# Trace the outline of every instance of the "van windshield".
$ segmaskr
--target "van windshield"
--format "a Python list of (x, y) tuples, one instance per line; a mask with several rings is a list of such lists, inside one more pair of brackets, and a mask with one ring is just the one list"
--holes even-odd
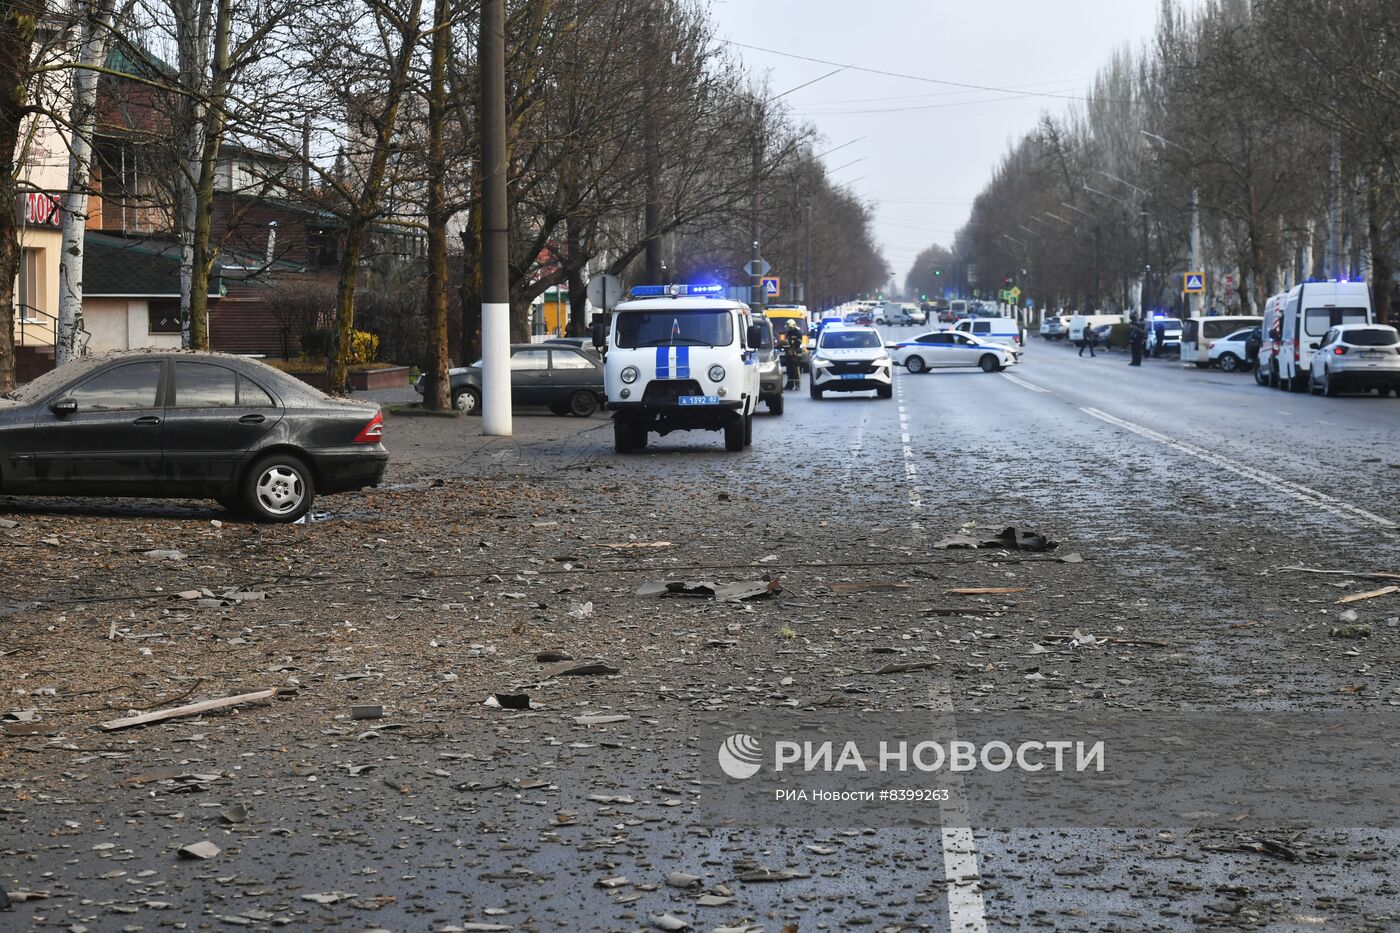
[(660, 311), (628, 311), (617, 314), (615, 346), (619, 348), (632, 348), (671, 345), (729, 346), (733, 341), (733, 325), (729, 310), (695, 309), (676, 309)]
[(1308, 308), (1305, 312), (1305, 333), (1310, 336), (1322, 336), (1332, 327), (1351, 323), (1368, 323), (1367, 308), (1349, 308), (1325, 307), (1323, 308)]

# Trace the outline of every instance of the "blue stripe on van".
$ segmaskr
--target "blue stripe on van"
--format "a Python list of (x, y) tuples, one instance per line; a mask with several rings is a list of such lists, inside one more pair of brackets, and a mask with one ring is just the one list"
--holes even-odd
[(665, 379), (669, 378), (669, 347), (663, 345), (656, 348), (656, 377), (659, 379)]
[(689, 378), (690, 374), (689, 357), (689, 346), (682, 345), (677, 348), (676, 377), (682, 379)]

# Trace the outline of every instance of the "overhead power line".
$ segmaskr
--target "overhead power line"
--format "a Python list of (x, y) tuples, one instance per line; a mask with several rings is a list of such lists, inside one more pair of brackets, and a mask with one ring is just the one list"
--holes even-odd
[(1023, 96), (1083, 102), (1137, 103), (1136, 102), (1048, 92), (1020, 91), (1008, 87), (983, 85), (889, 71), (853, 64), (832, 61), (739, 42), (730, 39), (720, 40), (737, 48), (761, 52), (836, 68), (945, 86)]

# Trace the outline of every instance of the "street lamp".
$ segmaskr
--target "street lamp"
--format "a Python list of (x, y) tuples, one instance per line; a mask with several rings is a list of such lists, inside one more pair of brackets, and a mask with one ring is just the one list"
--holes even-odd
[[(1190, 236), (1191, 272), (1201, 272), (1201, 240), (1199, 218), (1199, 191), (1197, 186), (1193, 183), (1191, 195), (1191, 232)], [(1185, 152), (1192, 163), (1192, 172), (1194, 173), (1196, 159), (1194, 153), (1186, 147), (1146, 130), (1141, 130), (1142, 134), (1167, 146), (1172, 146)], [(1193, 292), (1188, 297), (1192, 317), (1200, 317), (1201, 292)]]

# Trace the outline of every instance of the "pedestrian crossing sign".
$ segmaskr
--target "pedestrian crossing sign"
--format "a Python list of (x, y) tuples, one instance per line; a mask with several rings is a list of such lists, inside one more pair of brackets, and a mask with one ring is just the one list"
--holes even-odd
[(762, 276), (761, 280), (764, 292), (767, 297), (776, 297), (780, 295), (780, 278), (775, 276)]
[(1183, 292), (1189, 294), (1198, 294), (1204, 291), (1204, 273), (1200, 272), (1187, 272), (1184, 277)]

